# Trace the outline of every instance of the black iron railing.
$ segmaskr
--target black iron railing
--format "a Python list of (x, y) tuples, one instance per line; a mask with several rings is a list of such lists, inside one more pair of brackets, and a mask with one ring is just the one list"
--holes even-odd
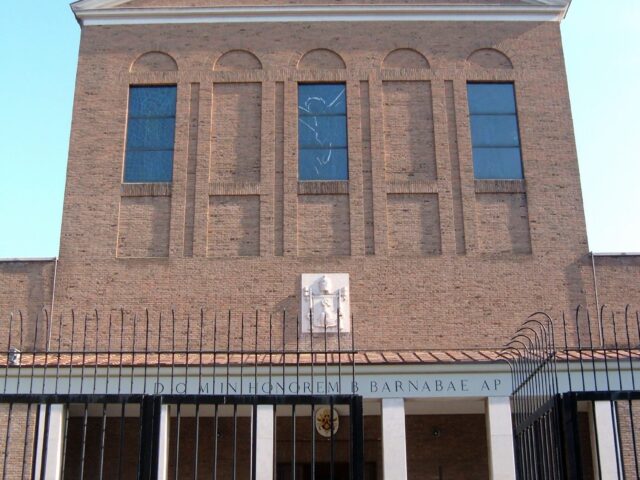
[[(541, 479), (640, 478), (637, 438), (639, 422), (636, 417), (640, 407), (640, 392), (637, 388), (640, 357), (640, 314), (627, 307), (618, 313), (603, 306), (595, 317), (579, 307), (570, 321), (563, 313), (561, 321), (554, 322), (548, 314), (540, 313), (531, 316), (514, 335), (501, 354), (511, 367), (513, 386), (512, 403), (517, 472), (520, 479)], [(608, 425), (612, 432), (605, 434)]]
[(51, 319), (46, 312), (31, 322), (16, 313), (5, 324), (6, 349), (0, 358), (4, 370), (0, 376), (0, 442), (3, 480), (17, 478), (49, 478), (53, 470), (56, 478), (105, 479), (199, 478), (256, 479), (263, 465), (257, 464), (258, 408), (267, 408), (273, 423), (273, 472), (295, 480), (301, 472), (338, 478), (346, 464), (350, 480), (363, 479), (363, 425), (362, 398), (355, 394), (355, 338), (352, 319), (350, 333), (327, 332), (301, 333), (297, 316), (207, 314), (203, 309), (195, 316), (131, 314), (122, 310), (103, 316), (95, 313), (79, 316), (74, 312)]

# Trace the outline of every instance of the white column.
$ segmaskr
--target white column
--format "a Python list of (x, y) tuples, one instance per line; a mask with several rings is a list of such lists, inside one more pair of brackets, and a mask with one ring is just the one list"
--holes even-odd
[(170, 414), (169, 405), (162, 405), (161, 408), (160, 418), (159, 437), (158, 464), (158, 480), (167, 480), (168, 476), (169, 450), (169, 445), (170, 439), (169, 434)]
[[(622, 472), (618, 476), (618, 463), (620, 460), (620, 451), (617, 447), (616, 436), (617, 434), (615, 404), (612, 414), (612, 404), (608, 401), (597, 401), (593, 403), (593, 414), (595, 422), (595, 432), (593, 432), (593, 422), (590, 422), (592, 426), (592, 444), (594, 477), (605, 480), (623, 478)], [(594, 433), (597, 437), (597, 444), (595, 439)]]
[(407, 480), (407, 473), (406, 439), (405, 422), (405, 407), (403, 398), (382, 399), (382, 436), (383, 458), (383, 480)]
[(255, 452), (256, 476), (255, 480), (273, 480), (274, 476), (274, 464), (273, 460), (274, 454), (274, 405), (258, 405), (255, 421), (256, 423), (256, 431)]
[[(49, 414), (48, 419), (46, 418), (47, 405), (40, 405), (40, 418), (37, 435), (37, 447), (36, 470), (34, 478), (41, 478), (40, 473), (43, 467), (45, 471), (44, 477), (48, 480), (61, 480), (62, 459), (64, 440), (65, 408), (62, 404), (52, 404), (49, 408)], [(43, 455), (46, 443), (46, 458), (43, 466)], [(45, 430), (47, 430), (47, 438), (45, 438)], [(46, 425), (48, 420), (48, 429)]]
[(491, 480), (516, 480), (513, 436), (510, 397), (488, 397), (486, 403), (486, 425), (488, 445), (490, 476)]

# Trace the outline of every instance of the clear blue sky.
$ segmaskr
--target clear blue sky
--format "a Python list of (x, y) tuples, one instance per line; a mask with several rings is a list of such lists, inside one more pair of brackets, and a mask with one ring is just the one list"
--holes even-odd
[[(66, 0), (24, 0), (5, 3), (0, 20), (0, 56), (3, 74), (0, 78), (0, 206), (0, 258), (56, 256), (58, 250), (79, 31)], [(640, 87), (640, 0), (575, 0), (562, 27), (587, 220), (590, 249), (594, 251), (640, 251), (640, 160), (637, 145), (640, 134)]]

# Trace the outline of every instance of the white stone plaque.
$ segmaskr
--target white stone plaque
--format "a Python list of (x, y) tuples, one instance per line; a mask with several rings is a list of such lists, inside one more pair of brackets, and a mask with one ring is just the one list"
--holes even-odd
[(325, 333), (350, 332), (350, 308), (349, 275), (341, 273), (319, 273), (315, 274), (301, 274), (301, 305), (302, 333)]

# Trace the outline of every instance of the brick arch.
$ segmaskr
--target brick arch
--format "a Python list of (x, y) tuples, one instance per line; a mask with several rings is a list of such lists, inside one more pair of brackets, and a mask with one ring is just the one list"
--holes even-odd
[(302, 55), (295, 55), (292, 67), (293, 66), (299, 69), (346, 69), (346, 64), (342, 57), (339, 54), (332, 50), (324, 48), (319, 48), (308, 51)]
[(224, 53), (215, 61), (213, 69), (217, 71), (229, 71), (252, 70), (262, 70), (262, 63), (256, 55), (246, 50), (238, 49), (234, 49)]
[(139, 56), (132, 64), (130, 70), (132, 72), (149, 72), (172, 71), (178, 71), (178, 66), (176, 60), (170, 55), (164, 52), (156, 51), (150, 51), (152, 52), (147, 52)]
[(471, 53), (466, 59), (468, 63), (474, 66), (478, 66), (483, 68), (496, 69), (513, 69), (513, 64), (509, 57), (505, 53), (493, 48), (481, 48)]
[(388, 53), (382, 63), (382, 68), (385, 69), (410, 68), (417, 68), (426, 69), (430, 68), (430, 63), (424, 55), (416, 50), (411, 48), (398, 48)]

